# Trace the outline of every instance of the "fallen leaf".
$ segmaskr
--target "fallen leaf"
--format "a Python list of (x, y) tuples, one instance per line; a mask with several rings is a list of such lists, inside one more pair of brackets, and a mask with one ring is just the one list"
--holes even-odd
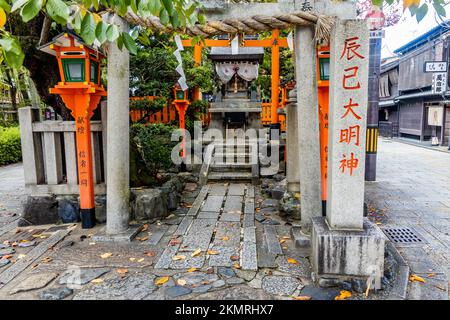
[(182, 279), (178, 279), (177, 282), (178, 285), (182, 286), (186, 285), (187, 281), (186, 283), (186, 280)]
[(282, 246), (282, 249), (287, 250), (289, 248), (286, 246)]
[(433, 277), (436, 275), (433, 273), (431, 273), (427, 275), (429, 278)]
[(240, 263), (235, 263), (234, 265), (233, 263), (233, 268), (238, 269), (239, 269), (242, 267), (238, 264)]
[(341, 292), (340, 290), (340, 295), (335, 297), (335, 300), (343, 300), (352, 296), (351, 292), (350, 292), (346, 290), (342, 290)]
[(286, 242), (286, 241), (287, 240), (283, 239), (278, 242), (281, 244), (282, 244)]
[(19, 254), (17, 258), (18, 259), (22, 259), (26, 257), (26, 255), (24, 254)]
[(12, 258), (14, 256), (11, 254), (6, 255), (2, 256), (2, 259), (8, 259), (8, 260)]
[(44, 263), (48, 263), (52, 261), (52, 258), (50, 257), (46, 257), (42, 259), (43, 264)]
[(193, 257), (197, 256), (201, 253), (201, 249), (198, 249), (194, 251), (191, 255), (191, 257)]
[(175, 255), (177, 256), (173, 256), (172, 259), (173, 261), (182, 260), (183, 260), (187, 257), (183, 255)]
[(165, 277), (162, 277), (156, 280), (155, 284), (157, 285), (161, 285), (169, 281), (169, 277), (167, 276), (163, 276)]
[(121, 277), (123, 277), (128, 273), (128, 269), (124, 268), (121, 268), (117, 269), (117, 271)]
[(112, 256), (112, 253), (108, 252), (106, 253), (100, 255), (100, 256), (102, 259), (106, 259)]
[(128, 259), (132, 262), (133, 262), (137, 259), (133, 257), (132, 257)]
[(90, 242), (89, 245), (95, 245), (97, 243), (93, 242)]
[(286, 240), (290, 239), (290, 236), (283, 236), (282, 239), (286, 239)]
[(426, 281), (421, 277), (414, 274), (409, 277), (409, 281), (414, 282), (419, 282), (426, 283)]
[(90, 282), (94, 284), (99, 284), (104, 282), (104, 280), (100, 278), (96, 278), (98, 279), (94, 279)]
[(144, 252), (145, 255), (149, 257), (153, 257), (157, 254), (153, 251), (147, 251), (149, 252)]
[(195, 272), (197, 269), (198, 268), (192, 267), (186, 271), (189, 272)]
[(143, 242), (141, 241), (145, 241), (149, 239), (149, 236), (146, 236), (142, 237), (136, 237), (137, 240)]
[(306, 301), (307, 300), (311, 300), (311, 297), (309, 296), (292, 296), (293, 299), (296, 300)]
[(140, 263), (142, 262), (146, 259), (145, 258), (141, 258), (136, 261)]
[(229, 239), (229, 237), (228, 236), (225, 236), (221, 237), (221, 240), (226, 241), (230, 240)]
[(256, 208), (255, 211), (256, 212), (260, 212), (261, 209), (260, 208)]
[(235, 261), (239, 260), (239, 256), (237, 255), (232, 255), (231, 257), (230, 255), (230, 260)]
[(169, 243), (170, 246), (174, 246), (181, 243), (180, 240), (176, 239), (172, 239)]
[(207, 252), (209, 255), (217, 255), (219, 252), (216, 250), (209, 249)]
[(147, 228), (149, 227), (148, 224), (144, 224), (141, 230), (141, 232), (143, 232), (149, 229)]
[(298, 261), (292, 258), (288, 258), (287, 261), (288, 263), (295, 264), (299, 264)]

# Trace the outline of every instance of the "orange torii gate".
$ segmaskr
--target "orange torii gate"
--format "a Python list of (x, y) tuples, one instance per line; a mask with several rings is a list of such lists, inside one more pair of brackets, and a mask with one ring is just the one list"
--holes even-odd
[[(288, 47), (287, 39), (279, 36), (279, 29), (274, 29), (272, 32), (272, 38), (257, 40), (244, 39), (240, 45), (242, 47), (266, 47), (271, 48), (272, 61), (271, 62), (271, 103), (271, 123), (274, 124), (278, 123), (278, 117), (277, 110), (279, 106), (279, 49)], [(196, 65), (200, 65), (202, 58), (202, 47), (229, 47), (231, 44), (231, 40), (206, 39), (195, 44), (192, 43), (192, 39), (181, 40), (184, 47), (194, 47), (194, 61)], [(193, 100), (197, 100), (200, 99), (200, 93), (199, 88), (194, 88)]]

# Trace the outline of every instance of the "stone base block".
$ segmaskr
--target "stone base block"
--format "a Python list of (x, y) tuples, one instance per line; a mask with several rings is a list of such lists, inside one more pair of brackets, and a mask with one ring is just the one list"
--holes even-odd
[(366, 278), (371, 277), (375, 289), (379, 289), (381, 277), (383, 276), (384, 264), (385, 237), (381, 230), (374, 224), (365, 218), (362, 231), (346, 231), (330, 230), (324, 217), (316, 217), (312, 219), (312, 263), (314, 271), (319, 278)]
[(114, 234), (110, 234), (106, 233), (106, 227), (104, 227), (96, 234), (92, 237), (92, 240), (96, 242), (131, 242), (134, 238), (140, 231), (142, 229), (142, 225), (138, 224), (140, 225), (130, 225), (128, 229), (125, 231), (121, 233)]

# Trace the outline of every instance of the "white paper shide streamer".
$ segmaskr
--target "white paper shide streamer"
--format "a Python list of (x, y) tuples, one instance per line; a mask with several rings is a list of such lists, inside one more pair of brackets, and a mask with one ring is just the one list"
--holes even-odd
[(188, 89), (188, 86), (186, 82), (186, 79), (182, 63), (182, 58), (180, 52), (184, 50), (184, 48), (182, 44), (181, 39), (179, 35), (175, 35), (174, 39), (177, 47), (173, 54), (174, 54), (178, 63), (179, 63), (177, 67), (176, 66), (176, 70), (180, 75), (180, 79), (179, 77), (178, 82), (182, 90), (184, 91)]

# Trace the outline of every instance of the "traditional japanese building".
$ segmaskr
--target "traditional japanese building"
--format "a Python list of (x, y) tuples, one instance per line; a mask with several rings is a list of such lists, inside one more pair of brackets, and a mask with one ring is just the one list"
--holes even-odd
[(256, 86), (251, 83), (258, 78), (258, 74), (259, 64), (262, 63), (264, 55), (264, 48), (260, 47), (239, 47), (237, 52), (233, 52), (232, 47), (212, 47), (209, 57), (214, 63), (216, 73), (222, 84), (221, 89), (215, 96), (215, 101), (212, 103), (209, 111), (211, 116), (210, 128), (220, 129), (225, 137), (226, 129), (243, 129), (244, 131), (249, 128), (257, 129), (262, 127), (261, 116), (262, 107), (260, 98), (258, 95)]

